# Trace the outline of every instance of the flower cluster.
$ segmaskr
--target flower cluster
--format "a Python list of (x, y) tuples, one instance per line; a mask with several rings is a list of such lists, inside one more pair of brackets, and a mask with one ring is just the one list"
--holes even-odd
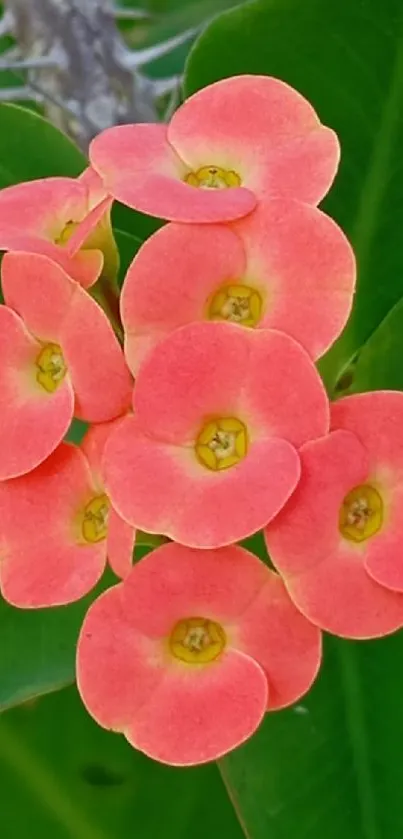
[[(4, 304), (0, 306), (0, 583), (3, 598), (20, 609), (67, 604), (87, 594), (101, 577), (107, 560), (120, 580), (90, 606), (78, 641), (77, 681), (85, 706), (102, 726), (123, 733), (135, 747), (166, 764), (189, 765), (215, 759), (249, 738), (267, 712), (290, 705), (310, 688), (321, 662), (321, 629), (349, 638), (379, 637), (403, 626), (403, 573), (400, 501), (403, 491), (403, 393), (382, 392), (351, 396), (330, 404), (315, 363), (340, 335), (351, 310), (355, 281), (355, 258), (343, 232), (316, 206), (331, 186), (339, 161), (338, 139), (300, 94), (275, 78), (242, 75), (213, 84), (186, 100), (167, 125), (116, 126), (93, 140), (89, 167), (79, 179), (55, 178), (10, 187), (0, 193), (1, 280)], [(111, 229), (110, 212), (113, 199), (169, 222), (145, 242), (127, 271), (119, 303), (121, 325), (116, 326), (118, 256)], [(263, 529), (273, 569), (235, 543)], [(157, 535), (164, 544), (132, 565), (137, 530)], [(88, 424), (81, 446), (64, 441), (74, 417)]]

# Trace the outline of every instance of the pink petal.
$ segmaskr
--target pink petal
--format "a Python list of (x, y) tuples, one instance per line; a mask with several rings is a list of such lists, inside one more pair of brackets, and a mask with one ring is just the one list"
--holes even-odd
[(63, 443), (37, 469), (22, 477), (0, 483), (0, 518), (2, 523), (0, 554), (0, 584), (3, 596), (9, 602), (21, 608), (40, 608), (68, 603), (79, 599), (92, 589), (102, 574), (106, 558), (105, 541), (90, 546), (78, 542), (74, 524), (78, 512), (94, 494), (94, 488), (85, 458), (78, 449)]
[(154, 759), (171, 765), (188, 766), (215, 760), (242, 744), (252, 735), (262, 720), (268, 703), (268, 687), (266, 677), (257, 663), (236, 650), (228, 650), (215, 666), (207, 667), (196, 673), (190, 673), (180, 667), (171, 669), (149, 700), (126, 729), (125, 734), (130, 743)]
[(0, 307), (0, 480), (12, 478), (30, 471), (49, 456), (63, 438), (71, 422), (74, 406), (74, 397), (68, 375), (53, 394), (48, 393), (36, 382), (35, 363), (42, 346), (30, 336), (17, 314), (5, 306)]
[(111, 433), (118, 425), (121, 419), (119, 419), (92, 425), (88, 428), (79, 447), (86, 457), (89, 464), (94, 481), (99, 488), (104, 489), (102, 466), (102, 462), (106, 443)]
[[(111, 507), (109, 512), (107, 542), (107, 553), (109, 564), (116, 575), (123, 579), (131, 570), (133, 562), (133, 553), (135, 541), (135, 530), (121, 518), (117, 512)], [(105, 491), (102, 469), (102, 461), (106, 443), (113, 429), (118, 426), (120, 419), (90, 426), (83, 439), (80, 448), (86, 457), (89, 465), (94, 483), (100, 493)]]
[[(150, 353), (139, 371), (134, 394), (135, 419), (127, 419), (107, 443), (104, 478), (113, 504), (123, 518), (139, 529), (167, 535), (179, 542), (195, 547), (212, 548), (241, 539), (263, 526), (281, 509), (295, 487), (299, 476), (298, 457), (294, 447), (326, 432), (328, 427), (328, 402), (322, 383), (311, 361), (301, 346), (282, 333), (263, 330), (254, 333), (226, 323), (197, 323), (175, 331)], [(211, 417), (235, 417), (245, 422), (249, 440), (247, 456), (231, 470), (211, 472), (198, 462), (195, 452), (195, 442), (204, 422)]]
[(355, 280), (355, 261), (352, 249), (339, 227), (327, 216), (315, 208), (293, 201), (273, 200), (260, 204), (256, 211), (233, 225), (233, 230), (241, 237), (247, 257), (245, 274), (252, 286), (260, 292), (264, 301), (263, 316), (259, 326), (282, 330), (301, 343), (314, 359), (318, 358), (337, 338), (346, 322), (351, 309)]
[(208, 318), (208, 301), (224, 283), (233, 282), (251, 284), (261, 295), (263, 302), (263, 318), (258, 325), (283, 330), (304, 345), (314, 359), (322, 354), (339, 334), (350, 312), (355, 279), (355, 265), (353, 251), (338, 226), (317, 209), (293, 201), (273, 200), (260, 205), (251, 215), (233, 224), (232, 232), (228, 227), (168, 224), (147, 240), (135, 258), (127, 274), (123, 290), (121, 308), (126, 334), (125, 352), (132, 369), (135, 373), (146, 353), (168, 333), (181, 326)]
[(299, 576), (287, 578), (286, 582), (288, 590), (297, 607), (305, 616), (323, 629), (338, 636), (363, 640), (388, 635), (403, 627), (403, 594), (391, 591), (375, 582), (365, 570), (364, 566), (349, 552), (336, 556), (328, 556), (316, 567)]
[(364, 564), (367, 572), (376, 582), (385, 587), (396, 591), (403, 592), (403, 555), (402, 551), (403, 537), (403, 523), (402, 519), (403, 497), (403, 483), (396, 485), (385, 485), (385, 499), (387, 504), (384, 523), (380, 532), (368, 540), (363, 558)]
[(167, 337), (148, 355), (137, 377), (134, 395), (134, 407), (142, 427), (148, 434), (172, 443), (194, 442), (206, 417), (236, 415), (239, 399), (249, 372), (248, 366), (251, 343), (247, 332), (231, 324), (221, 323), (197, 323), (182, 328)]
[(133, 555), (136, 533), (132, 526), (125, 522), (112, 507), (109, 513), (108, 524), (107, 547), (107, 556), (109, 564), (113, 571), (119, 578), (124, 579), (130, 572), (133, 566)]
[(44, 254), (60, 265), (72, 277), (84, 287), (90, 286), (98, 277), (102, 268), (103, 258), (102, 254), (93, 252), (73, 255), (71, 251), (56, 243), (64, 228), (70, 222), (81, 222), (89, 212), (88, 193), (88, 185), (79, 179), (65, 178), (49, 178), (41, 180), (24, 183), (0, 190), (0, 249)]
[(152, 639), (162, 638), (170, 634), (173, 626), (186, 616), (202, 616), (223, 624), (234, 624), (243, 619), (243, 614), (267, 583), (270, 573), (265, 565), (252, 554), (240, 547), (234, 546), (202, 552), (173, 543), (168, 543), (154, 550), (138, 563), (125, 583), (121, 596), (127, 615), (127, 619), (135, 630)]
[(267, 704), (267, 681), (260, 667), (251, 659), (236, 651), (230, 649), (211, 667), (197, 668), (197, 672), (167, 658), (163, 642), (150, 640), (135, 630), (128, 617), (122, 597), (123, 586), (119, 585), (102, 595), (91, 607), (84, 622), (78, 645), (77, 672), (78, 686), (85, 705), (98, 722), (105, 727), (123, 731), (135, 746), (156, 759), (173, 764), (182, 765), (205, 762), (219, 756), (247, 739), (259, 724)]
[[(199, 91), (188, 99), (175, 113), (168, 128), (168, 139), (182, 158), (194, 171), (204, 166), (213, 165), (238, 172), (243, 184), (260, 198), (278, 196), (298, 199), (311, 203), (318, 203), (328, 190), (336, 173), (339, 157), (339, 148), (336, 134), (322, 126), (312, 106), (297, 91), (278, 79), (256, 75), (243, 75), (222, 80)], [(221, 190), (226, 194), (234, 190)]]
[(130, 406), (132, 395), (133, 383), (121, 349), (108, 319), (100, 307), (78, 284), (60, 333), (60, 342), (71, 377), (76, 398), (75, 415), (89, 422), (104, 422), (118, 417), (126, 412)]
[(168, 224), (148, 239), (137, 254), (126, 276), (121, 299), (121, 311), (125, 334), (125, 354), (132, 371), (135, 375), (146, 353), (168, 333), (187, 323), (205, 319), (208, 298), (225, 281), (242, 277), (245, 269), (245, 253), (239, 237), (229, 229), (221, 225), (189, 225)]
[(201, 548), (213, 548), (232, 543), (249, 535), (264, 526), (283, 506), (296, 486), (300, 471), (298, 453), (284, 440), (270, 437), (258, 440), (251, 444), (248, 454), (236, 467), (218, 472), (211, 472), (198, 462), (192, 448), (167, 445), (149, 437), (141, 431), (136, 419), (130, 417), (122, 421), (121, 425), (110, 437), (106, 446), (104, 466), (106, 487), (114, 506), (123, 518), (139, 529), (154, 533), (162, 533), (185, 545)]
[(340, 507), (345, 496), (352, 488), (368, 480), (368, 462), (365, 450), (355, 435), (347, 431), (336, 431), (328, 436), (307, 444), (300, 450), (302, 470), (300, 482), (292, 498), (277, 518), (266, 529), (266, 541), (272, 560), (284, 578), (290, 594), (296, 605), (307, 618), (329, 632), (346, 637), (363, 638), (380, 636), (393, 631), (403, 624), (403, 596), (387, 591), (372, 580), (365, 569), (361, 546), (348, 542), (340, 534), (338, 524)]
[(96, 206), (107, 197), (108, 193), (99, 174), (89, 165), (79, 176), (77, 179), (80, 183), (84, 185), (87, 191), (88, 201), (88, 208), (91, 209)]
[(103, 470), (106, 489), (114, 507), (124, 519), (138, 529), (153, 533), (166, 533), (171, 526), (173, 512), (188, 489), (188, 481), (185, 467), (189, 460), (187, 452), (178, 447), (173, 452), (165, 444), (150, 440), (144, 436), (134, 417), (127, 417), (122, 420), (121, 426), (109, 438), (105, 450)]
[(403, 525), (401, 517), (403, 488), (403, 393), (392, 391), (380, 391), (347, 397), (337, 402), (332, 408), (332, 425), (336, 428), (345, 428), (354, 432), (361, 440), (365, 447), (369, 463), (368, 471), (369, 483), (373, 481), (378, 484), (385, 501), (385, 520), (380, 532), (366, 542), (363, 560), (368, 573), (380, 584), (398, 591), (403, 591), (403, 564), (402, 553)]
[(90, 422), (103, 422), (118, 416), (127, 410), (131, 401), (132, 381), (121, 350), (107, 317), (95, 301), (57, 265), (44, 256), (34, 254), (10, 253), (5, 255), (2, 269), (3, 289), (6, 300), (19, 312), (30, 330), (42, 340), (54, 340), (60, 344), (72, 381), (76, 397), (75, 415)]
[(56, 177), (32, 181), (14, 185), (0, 191), (0, 248), (7, 248), (6, 240), (9, 233), (24, 233), (30, 236), (37, 236), (52, 241), (58, 236), (65, 225), (70, 221), (80, 221), (87, 211), (87, 187), (78, 180), (71, 178)]
[(5, 254), (2, 260), (1, 273), (3, 294), (6, 304), (18, 313), (31, 333), (43, 341), (58, 342), (60, 334), (66, 315), (70, 308), (77, 286), (58, 265), (42, 254), (11, 252)]
[(91, 142), (90, 151), (91, 163), (101, 176), (109, 192), (119, 201), (144, 213), (173, 221), (194, 222), (215, 222), (238, 218), (253, 210), (256, 205), (256, 199), (249, 191), (241, 188), (218, 190), (205, 190), (194, 188), (183, 181), (189, 169), (168, 142), (166, 125), (138, 124), (113, 127), (103, 132)]
[(88, 213), (86, 217), (80, 222), (72, 235), (66, 245), (66, 249), (69, 254), (73, 255), (78, 252), (80, 248), (84, 245), (89, 236), (93, 233), (98, 224), (103, 220), (106, 214), (110, 212), (113, 202), (112, 198), (106, 197)]
[(49, 256), (60, 265), (67, 274), (84, 288), (88, 288), (92, 286), (100, 276), (104, 263), (103, 253), (99, 250), (83, 250), (79, 251), (73, 256), (69, 256), (66, 250), (65, 254), (63, 249), (59, 249), (59, 253), (55, 256), (48, 253)]
[(269, 683), (269, 711), (288, 706), (306, 693), (316, 677), (321, 661), (321, 633), (296, 608), (292, 602), (280, 577), (267, 570), (267, 581), (240, 618), (236, 633), (238, 646), (264, 668)]
[[(282, 437), (298, 448), (307, 441), (327, 433), (329, 425), (329, 406), (327, 396), (321, 379), (305, 350), (295, 341), (283, 333), (270, 330), (242, 330), (243, 334), (250, 347), (248, 370), (243, 380), (243, 389), (239, 401), (238, 416), (244, 417), (252, 438), (266, 435)], [(227, 329), (231, 329), (231, 325), (225, 325)], [(215, 327), (224, 326), (218, 323)]]
[(245, 180), (245, 185), (252, 189), (261, 202), (276, 197), (289, 199), (295, 198), (302, 202), (315, 205), (319, 203), (328, 192), (337, 172), (340, 158), (340, 149), (337, 135), (330, 129), (322, 126), (305, 136), (289, 143), (273, 154), (268, 153), (265, 161), (262, 160), (260, 172)]
[(331, 405), (331, 425), (333, 429), (341, 428), (351, 431), (360, 438), (368, 454), (370, 472), (377, 471), (384, 465), (403, 475), (403, 393), (399, 391), (375, 391), (375, 392), (359, 394), (341, 399)]
[(103, 264), (103, 254), (97, 250), (80, 251), (72, 257), (65, 247), (61, 247), (47, 240), (21, 233), (10, 233), (7, 237), (7, 246), (3, 245), (6, 250), (37, 254), (42, 254), (58, 264), (73, 279), (85, 288), (90, 287), (98, 278), (101, 272)]
[[(147, 357), (137, 377), (133, 403), (141, 427), (150, 435), (170, 443), (182, 444), (193, 443), (206, 417), (216, 416), (221, 417), (235, 416), (245, 422), (252, 440), (264, 436), (283, 437), (297, 447), (310, 439), (326, 433), (328, 426), (328, 402), (322, 382), (306, 352), (294, 341), (283, 333), (266, 330), (251, 331), (225, 322), (193, 323), (178, 330), (163, 340)], [(305, 407), (301, 411), (301, 397)]]
[(314, 568), (328, 555), (336, 555), (349, 549), (339, 531), (339, 513), (344, 497), (353, 487), (366, 481), (368, 472), (368, 462), (365, 450), (355, 435), (343, 430), (305, 444), (300, 450), (301, 466), (301, 477), (297, 488), (289, 502), (278, 517), (266, 529), (265, 533), (268, 550), (275, 565), (285, 577), (300, 575), (310, 568)]
[(163, 646), (136, 632), (127, 617), (122, 600), (123, 583), (108, 589), (89, 608), (82, 627), (77, 647), (77, 684), (83, 701), (89, 711), (99, 724), (110, 729), (121, 731), (129, 725), (130, 721), (142, 705), (149, 702), (153, 693), (165, 674), (165, 659)]

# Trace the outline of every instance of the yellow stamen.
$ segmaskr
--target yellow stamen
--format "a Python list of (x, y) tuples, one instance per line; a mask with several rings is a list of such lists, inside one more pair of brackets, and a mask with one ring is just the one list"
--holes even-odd
[(383, 511), (384, 507), (382, 498), (377, 489), (370, 485), (362, 485), (354, 488), (348, 493), (344, 499), (340, 510), (339, 519), (339, 528), (341, 533), (346, 539), (356, 542), (362, 542), (376, 534), (381, 528), (383, 521)]
[(207, 189), (222, 189), (234, 187), (239, 187), (241, 184), (241, 178), (234, 170), (227, 170), (213, 165), (211, 166), (203, 166), (196, 171), (188, 173), (185, 177), (185, 182), (190, 185), (195, 187)]
[(85, 507), (82, 514), (81, 523), (81, 529), (84, 540), (89, 543), (96, 543), (105, 539), (107, 535), (109, 510), (110, 508), (109, 501), (106, 495), (101, 495), (93, 498)]
[(36, 379), (39, 384), (49, 393), (55, 392), (65, 377), (67, 370), (62, 352), (60, 346), (54, 343), (44, 345), (35, 362), (37, 368)]
[(246, 456), (248, 447), (247, 430), (245, 426), (239, 419), (232, 417), (226, 417), (207, 422), (201, 430), (196, 441), (195, 448), (196, 455), (200, 463), (212, 471), (219, 471), (234, 466)]
[(78, 226), (78, 222), (68, 221), (62, 230), (59, 234), (55, 239), (55, 244), (62, 246), (66, 245), (76, 230)]
[(263, 303), (262, 299), (258, 291), (252, 287), (241, 284), (233, 284), (220, 287), (214, 294), (208, 305), (207, 317), (211, 320), (224, 320), (237, 323), (244, 326), (251, 327), (255, 327), (261, 318)]
[(214, 661), (222, 652), (226, 645), (226, 636), (223, 627), (219, 624), (211, 620), (199, 617), (192, 617), (181, 620), (174, 626), (169, 639), (169, 647), (173, 657), (190, 664), (205, 664)]

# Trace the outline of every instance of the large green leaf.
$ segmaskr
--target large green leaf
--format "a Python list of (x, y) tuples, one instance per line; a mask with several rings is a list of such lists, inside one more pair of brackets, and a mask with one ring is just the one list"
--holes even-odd
[(127, 271), (133, 259), (142, 243), (142, 240), (136, 236), (121, 230), (115, 230), (114, 233), (120, 256), (119, 284), (122, 285), (124, 281)]
[(0, 717), (0, 767), (2, 836), (6, 839), (21, 839), (28, 836), (32, 839), (135, 839), (208, 839), (242, 839), (242, 833), (215, 766), (205, 766), (190, 770), (178, 770), (154, 763), (130, 747), (123, 737), (103, 731), (90, 718), (81, 704), (75, 689), (71, 688), (5, 714)]
[(307, 96), (317, 109), (323, 121), (339, 132), (342, 148), (342, 161), (338, 178), (323, 207), (342, 224), (354, 244), (359, 264), (359, 284), (354, 311), (344, 335), (322, 362), (323, 373), (331, 386), (341, 370), (403, 293), (403, 252), (402, 241), (403, 219), (403, 8), (401, 0), (336, 0), (261, 0), (225, 13), (214, 21), (196, 43), (188, 59), (185, 86), (187, 95), (220, 78), (240, 73), (261, 73), (274, 75), (287, 81)]
[(115, 201), (112, 212), (112, 219), (113, 227), (138, 238), (142, 241), (146, 239), (160, 227), (164, 222), (159, 219), (145, 215)]
[(401, 757), (403, 734), (402, 698), (403, 694), (403, 636), (399, 634), (388, 638), (364, 643), (327, 638), (325, 664), (317, 682), (309, 694), (294, 707), (268, 716), (257, 735), (242, 748), (221, 762), (223, 775), (233, 792), (233, 798), (250, 839), (334, 839), (396, 839), (403, 834), (403, 811), (401, 805), (403, 778), (403, 763)]
[(7, 104), (0, 104), (0, 189), (22, 181), (58, 175), (76, 177), (87, 164), (86, 159), (71, 140), (46, 120), (29, 110), (15, 105)]
[(348, 390), (356, 392), (382, 388), (403, 390), (403, 300), (401, 300), (391, 310), (361, 350), (356, 363), (351, 369), (351, 385)]
[(42, 694), (56, 690), (72, 682), (74, 678), (75, 645), (82, 622), (89, 605), (99, 592), (115, 579), (108, 571), (101, 582), (93, 592), (77, 603), (64, 607), (39, 610), (21, 610), (8, 605), (0, 596), (0, 710), (15, 705)]

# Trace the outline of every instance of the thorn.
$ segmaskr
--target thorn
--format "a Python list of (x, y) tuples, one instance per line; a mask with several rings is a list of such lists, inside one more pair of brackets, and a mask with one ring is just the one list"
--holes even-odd
[(27, 86), (22, 86), (18, 87), (14, 87), (0, 88), (0, 102), (8, 102), (26, 100), (34, 100), (37, 102), (42, 102), (43, 98), (33, 92), (31, 88)]
[(8, 49), (1, 53), (1, 61), (5, 61), (12, 62), (17, 60), (21, 58), (21, 51), (17, 45), (13, 45)]
[(41, 69), (49, 67), (55, 67), (59, 66), (55, 58), (48, 56), (42, 56), (44, 57), (9, 60), (0, 60), (0, 71), (11, 71), (30, 70)]
[(78, 115), (76, 110), (71, 106), (73, 105), (68, 105), (57, 96), (44, 89), (35, 83), (30, 82), (30, 86), (34, 92), (40, 95), (43, 100), (47, 100), (67, 114), (72, 118), (77, 119)]
[(151, 85), (151, 89), (155, 97), (160, 97), (176, 91), (180, 87), (182, 79), (182, 75), (173, 75), (175, 76), (168, 77), (164, 79), (154, 79), (150, 80)]
[(133, 9), (116, 6), (112, 6), (109, 11), (111, 15), (119, 20), (126, 20), (130, 21), (143, 20), (151, 20), (153, 16), (149, 11), (141, 9)]
[(12, 14), (10, 10), (6, 10), (3, 15), (0, 21), (0, 37), (13, 34), (13, 29), (14, 19)]
[(121, 60), (125, 67), (133, 70), (141, 67), (169, 53), (192, 38), (196, 36), (199, 27), (194, 27), (186, 31), (163, 42), (147, 48), (132, 51), (122, 50)]
[(178, 83), (176, 87), (173, 87), (166, 106), (163, 116), (163, 122), (170, 122), (173, 115), (181, 103), (182, 85), (183, 77), (178, 77)]

